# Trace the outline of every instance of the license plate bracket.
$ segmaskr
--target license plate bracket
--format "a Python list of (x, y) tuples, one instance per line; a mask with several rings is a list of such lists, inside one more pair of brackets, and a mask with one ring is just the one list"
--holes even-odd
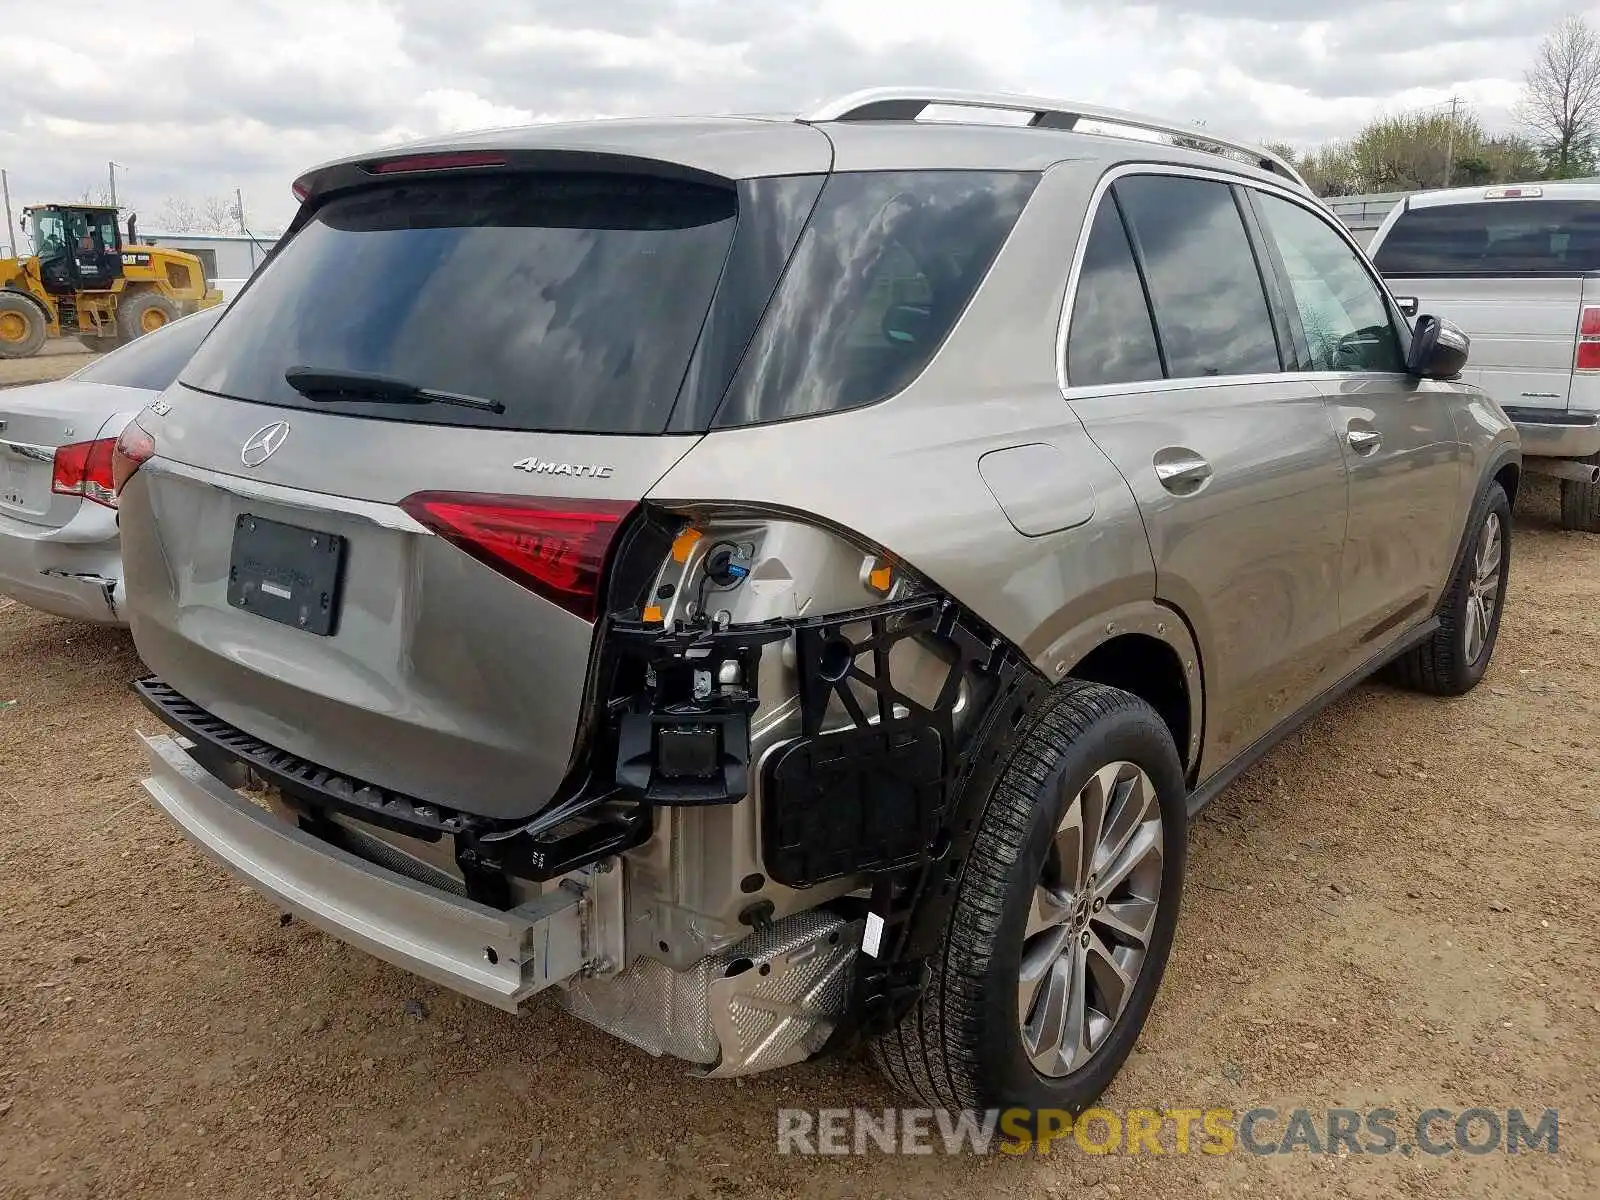
[(337, 629), (346, 545), (344, 536), (290, 525), (246, 513), (237, 516), (230, 558), (227, 598), (229, 605), (318, 636), (331, 636)]

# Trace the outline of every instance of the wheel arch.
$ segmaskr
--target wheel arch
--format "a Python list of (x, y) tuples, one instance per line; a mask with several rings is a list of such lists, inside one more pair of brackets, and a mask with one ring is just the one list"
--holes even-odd
[(1522, 454), (1516, 445), (1505, 445), (1488, 460), (1480, 474), (1479, 480), (1463, 515), (1457, 550), (1440, 587), (1441, 605), (1471, 545), (1473, 532), (1473, 518), (1484, 495), (1492, 484), (1499, 483), (1506, 491), (1508, 500), (1514, 505), (1522, 471)]
[(1198, 766), (1203, 741), (1205, 697), (1202, 659), (1192, 630), (1182, 612), (1151, 600), (1126, 604), (1087, 620), (1060, 636), (1035, 662), (1052, 681), (1072, 677), (1116, 687), (1141, 697), (1155, 709), (1171, 731), (1191, 781)]
[(1492, 477), (1494, 481), (1499, 483), (1505, 491), (1512, 506), (1514, 509), (1522, 470), (1520, 462), (1507, 460), (1501, 463), (1495, 471)]
[(38, 311), (47, 324), (54, 324), (54, 317), (45, 303), (30, 291), (9, 284), (0, 287), (0, 295), (17, 296), (31, 303)]

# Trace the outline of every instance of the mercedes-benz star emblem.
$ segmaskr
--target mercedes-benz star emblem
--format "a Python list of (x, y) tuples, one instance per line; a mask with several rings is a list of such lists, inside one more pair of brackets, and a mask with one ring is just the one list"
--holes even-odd
[(254, 433), (243, 445), (240, 457), (244, 465), (252, 468), (258, 466), (273, 454), (285, 441), (290, 431), (290, 427), (288, 421), (279, 421), (263, 427)]

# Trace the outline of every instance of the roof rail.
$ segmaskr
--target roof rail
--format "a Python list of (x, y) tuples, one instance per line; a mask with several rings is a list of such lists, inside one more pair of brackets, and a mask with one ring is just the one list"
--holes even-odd
[(859, 91), (831, 101), (800, 118), (809, 123), (836, 121), (916, 121), (929, 107), (961, 107), (1031, 113), (1028, 126), (1072, 131), (1081, 120), (1151, 132), (1196, 143), (1199, 149), (1215, 148), (1218, 153), (1240, 157), (1263, 169), (1283, 176), (1307, 191), (1311, 190), (1293, 166), (1278, 154), (1258, 146), (1215, 135), (1204, 128), (1110, 108), (1021, 94), (981, 92), (951, 89), (886, 87)]

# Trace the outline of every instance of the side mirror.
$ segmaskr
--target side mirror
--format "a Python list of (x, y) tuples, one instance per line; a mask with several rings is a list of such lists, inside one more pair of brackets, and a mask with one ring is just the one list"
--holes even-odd
[(1409, 373), (1423, 378), (1438, 379), (1453, 379), (1460, 375), (1468, 360), (1471, 339), (1458, 327), (1448, 320), (1425, 314), (1417, 319), (1406, 366)]

